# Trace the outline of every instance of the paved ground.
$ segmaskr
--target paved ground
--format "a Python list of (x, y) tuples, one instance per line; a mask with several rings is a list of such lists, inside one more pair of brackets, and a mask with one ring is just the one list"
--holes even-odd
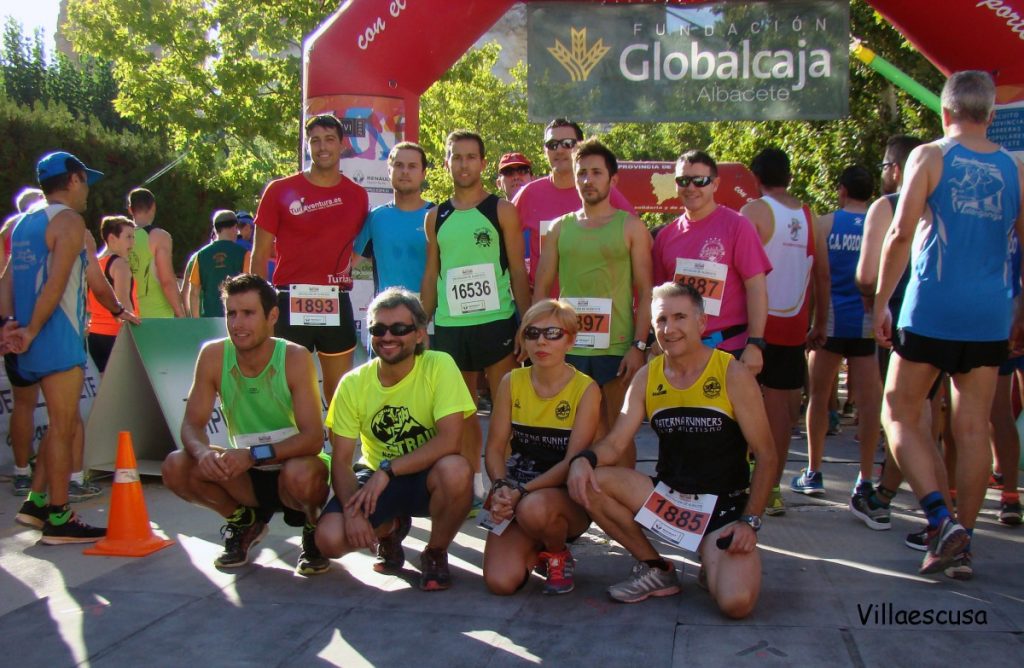
[[(19, 500), (0, 493), (0, 651), (14, 666), (48, 666), (315, 665), (499, 666), (514, 665), (722, 666), (771, 665), (891, 666), (956, 664), (1024, 665), (1024, 527), (1012, 530), (995, 522), (997, 496), (991, 491), (975, 536), (975, 580), (966, 583), (915, 575), (921, 554), (903, 547), (903, 536), (922, 521), (909, 492), (900, 494), (891, 532), (870, 531), (846, 511), (846, 497), (857, 472), (852, 426), (828, 441), (825, 499), (811, 499), (786, 492), (787, 515), (768, 519), (760, 535), (765, 585), (755, 614), (740, 623), (722, 618), (695, 582), (697, 568), (692, 554), (668, 552), (685, 571), (683, 595), (629, 606), (608, 601), (604, 588), (629, 573), (631, 559), (594, 528), (572, 548), (578, 561), (576, 592), (557, 598), (544, 597), (537, 578), (515, 597), (499, 598), (487, 593), (480, 577), (484, 533), (467, 521), (452, 547), (453, 590), (428, 594), (416, 590), (418, 554), (427, 537), (428, 523), (418, 519), (406, 544), (412, 560), (400, 576), (374, 574), (369, 554), (353, 554), (335, 563), (329, 574), (307, 579), (292, 573), (300, 542), (295, 532), (276, 519), (254, 565), (232, 572), (218, 572), (211, 563), (220, 549), (219, 520), (209, 513), (180, 502), (154, 480), (144, 486), (150, 517), (156, 529), (177, 541), (174, 546), (143, 559), (85, 557), (77, 546), (47, 547), (36, 543), (39, 534), (12, 524)], [(105, 523), (109, 493), (79, 508), (88, 521)], [(939, 612), (959, 623), (899, 623), (907, 613)], [(786, 476), (795, 475), (805, 460), (804, 439), (794, 438)], [(645, 428), (639, 443), (641, 459), (652, 460), (655, 452), (654, 436)]]

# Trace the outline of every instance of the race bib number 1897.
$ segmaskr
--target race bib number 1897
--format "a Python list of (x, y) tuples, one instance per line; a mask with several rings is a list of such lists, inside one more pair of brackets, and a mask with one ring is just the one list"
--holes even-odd
[(577, 314), (578, 324), (578, 331), (575, 341), (575, 346), (579, 348), (596, 349), (607, 349), (610, 345), (610, 330), (612, 310), (612, 300), (608, 298), (563, 297), (564, 301), (572, 305)]

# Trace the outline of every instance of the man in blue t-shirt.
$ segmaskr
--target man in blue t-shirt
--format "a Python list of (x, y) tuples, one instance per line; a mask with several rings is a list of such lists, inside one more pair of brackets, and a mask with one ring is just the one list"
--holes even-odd
[(435, 205), (422, 199), (421, 193), (426, 173), (426, 157), (422, 146), (412, 142), (402, 142), (395, 145), (388, 155), (388, 172), (394, 192), (394, 200), (373, 209), (368, 216), (362, 230), (354, 242), (354, 252), (360, 256), (373, 259), (375, 295), (390, 287), (401, 287), (414, 292), (418, 292), (424, 271), (426, 259), (426, 242), (424, 232), (424, 221), (428, 210)]
[[(1009, 242), (1012, 233), (1024, 234), (1024, 214), (1021, 206), (1024, 172), (1020, 163), (986, 136), (993, 117), (995, 86), (989, 73), (967, 70), (951, 75), (941, 95), (944, 138), (914, 149), (909, 158), (901, 200), (883, 249), (880, 276), (874, 302), (874, 331), (879, 344), (894, 348), (884, 393), (883, 424), (895, 458), (927, 515), (930, 540), (920, 571), (961, 579), (972, 578), (971, 534), (983, 500), (991, 461), (988, 424), (1000, 364), (1007, 358), (1008, 346), (1019, 351), (1024, 345), (1022, 312), (1013, 313)], [(935, 472), (943, 464), (921, 419), (926, 396), (937, 375), (944, 371), (952, 377), (953, 430), (958, 444), (956, 520), (942, 497)], [(895, 328), (888, 303), (910, 258), (911, 276)]]

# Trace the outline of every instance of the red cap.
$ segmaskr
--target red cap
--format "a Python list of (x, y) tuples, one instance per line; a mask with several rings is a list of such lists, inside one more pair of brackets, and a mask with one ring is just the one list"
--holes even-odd
[(509, 167), (525, 166), (532, 169), (532, 163), (522, 153), (516, 152), (503, 154), (499, 162), (498, 169), (498, 173)]

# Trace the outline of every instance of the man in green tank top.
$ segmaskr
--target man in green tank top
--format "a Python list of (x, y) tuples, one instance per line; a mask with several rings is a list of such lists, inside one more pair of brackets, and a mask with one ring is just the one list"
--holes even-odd
[(249, 260), (249, 251), (236, 243), (238, 221), (234, 212), (229, 210), (218, 210), (213, 215), (213, 227), (217, 238), (197, 252), (190, 272), (184, 277), (191, 285), (189, 292), (189, 312), (192, 317), (221, 317), (225, 314), (220, 296), (220, 285), (225, 279), (242, 273)]
[[(226, 281), (222, 289), (229, 337), (207, 343), (200, 351), (181, 429), (182, 449), (169, 454), (161, 469), (165, 485), (183, 499), (211, 509), (226, 519), (224, 552), (214, 561), (217, 568), (237, 568), (249, 562), (251, 548), (267, 534), (269, 521), (274, 511), (281, 510), (288, 525), (304, 527), (297, 571), (307, 575), (325, 572), (330, 566), (315, 545), (315, 525), (328, 491), (329, 458), (322, 454), (323, 426), (317, 378), (311, 354), (303, 347), (271, 336), (278, 314), (276, 290), (265, 280), (253, 274), (241, 274)], [(221, 412), (228, 428), (227, 447), (211, 444), (208, 428), (219, 395)]]
[[(517, 309), (520, 317), (530, 305), (529, 287), (523, 255), (523, 239), (516, 207), (483, 189), (481, 175), (486, 165), (484, 142), (478, 134), (465, 130), (456, 130), (447, 137), (445, 165), (454, 182), (454, 195), (431, 211), (426, 216), (427, 259), (421, 290), (423, 308), (436, 325), (432, 347), (452, 355), (472, 396), (476, 400), (479, 374), (485, 372), (489, 387), (496, 388), (505, 374), (515, 366), (514, 344)], [(481, 500), (484, 494), (481, 472), (482, 430), (475, 415), (469, 418), (462, 433), (462, 453), (474, 468), (474, 495)]]
[(131, 270), (137, 286), (139, 315), (144, 318), (165, 318), (185, 316), (173, 267), (172, 256), (172, 238), (168, 232), (153, 225), (157, 209), (154, 194), (145, 188), (135, 188), (128, 194), (128, 210), (137, 226), (135, 244), (128, 257)]
[[(632, 377), (645, 361), (650, 320), (652, 279), (651, 236), (639, 218), (613, 206), (609, 196), (617, 179), (617, 161), (615, 155), (595, 138), (577, 144), (573, 154), (576, 186), (584, 207), (554, 221), (543, 241), (541, 257), (534, 286), (534, 302), (547, 298), (557, 278), (561, 298), (572, 304), (578, 314), (580, 329), (573, 348), (565, 360), (598, 382), (603, 395), (602, 418), (608, 430), (621, 408), (626, 389)], [(634, 292), (637, 296), (634, 310)]]

